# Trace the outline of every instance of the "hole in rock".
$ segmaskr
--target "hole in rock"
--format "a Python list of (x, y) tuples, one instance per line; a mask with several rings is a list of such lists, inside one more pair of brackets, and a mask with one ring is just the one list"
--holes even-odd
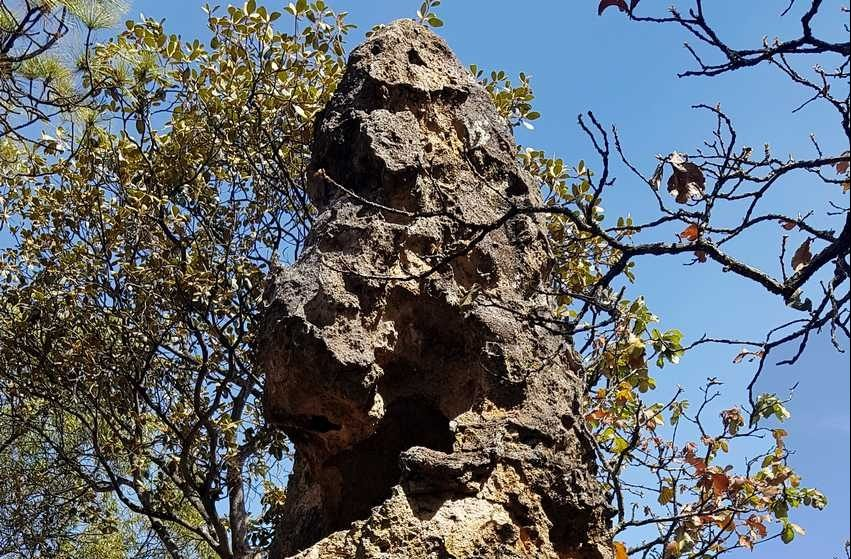
[(415, 49), (410, 49), (407, 54), (408, 54), (408, 59), (411, 64), (422, 66), (426, 65), (425, 63), (419, 54)]
[(306, 320), (317, 327), (325, 327), (334, 323), (336, 318), (337, 312), (333, 301), (324, 293), (321, 291), (303, 306)]
[(550, 497), (544, 499), (543, 504), (546, 515), (553, 523), (549, 531), (549, 538), (554, 548), (558, 553), (568, 557), (577, 556), (577, 550), (580, 543), (586, 541), (588, 530), (592, 523), (591, 517), (587, 511), (580, 510), (578, 507), (565, 504), (556, 505)]
[(526, 195), (529, 191), (528, 186), (522, 177), (521, 177), (516, 174), (510, 174), (508, 181), (508, 186), (506, 193), (510, 196), (515, 196)]
[(400, 480), (399, 457), (402, 452), (414, 446), (421, 446), (445, 452), (451, 452), (454, 437), (449, 428), (449, 420), (430, 402), (420, 398), (411, 397), (397, 400), (390, 405), (375, 434), (332, 460), (325, 469), (325, 475), (336, 478), (337, 495), (326, 495), (335, 502), (337, 512), (327, 529), (334, 531), (344, 528), (357, 520), (367, 518), (372, 508), (380, 504), (391, 495), (391, 489)]
[(325, 433), (331, 431), (340, 430), (340, 425), (334, 423), (324, 416), (310, 416), (307, 420), (305, 427), (307, 430), (318, 433)]

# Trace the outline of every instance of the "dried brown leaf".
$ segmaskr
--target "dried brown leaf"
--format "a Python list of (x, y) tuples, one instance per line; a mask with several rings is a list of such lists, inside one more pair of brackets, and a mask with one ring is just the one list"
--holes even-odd
[(732, 362), (735, 364), (741, 363), (747, 357), (749, 362), (752, 362), (754, 359), (761, 358), (766, 354), (763, 350), (751, 351), (744, 347), (735, 357)]
[(665, 557), (677, 557), (680, 553), (680, 547), (677, 541), (671, 541), (666, 545), (665, 550)]
[(598, 15), (602, 15), (603, 12), (608, 8), (613, 6), (618, 8), (622, 12), (627, 12), (629, 8), (625, 0), (601, 0), (598, 7)]
[(675, 198), (678, 203), (683, 204), (687, 203), (691, 200), (701, 199), (704, 196), (706, 179), (701, 169), (695, 164), (686, 160), (682, 154), (675, 152), (668, 158), (674, 173), (670, 176), (668, 182), (668, 190)]
[[(835, 168), (838, 174), (844, 174), (848, 173), (849, 169), (851, 166), (851, 162), (848, 158), (844, 160), (839, 162), (835, 164)], [(847, 151), (843, 156), (847, 158), (850, 155)]]
[(807, 239), (795, 252), (792, 258), (791, 264), (794, 272), (797, 272), (809, 264), (812, 259), (811, 245), (812, 239)]
[(716, 496), (723, 496), (727, 491), (730, 485), (730, 481), (726, 474), (721, 473), (717, 473), (712, 475), (712, 485), (713, 491)]
[(655, 170), (653, 175), (650, 180), (650, 186), (657, 192), (661, 184), (664, 172), (664, 161), (659, 163)]
[(767, 536), (767, 528), (760, 518), (755, 515), (751, 515), (746, 522), (748, 527), (756, 534), (760, 537), (763, 538)]

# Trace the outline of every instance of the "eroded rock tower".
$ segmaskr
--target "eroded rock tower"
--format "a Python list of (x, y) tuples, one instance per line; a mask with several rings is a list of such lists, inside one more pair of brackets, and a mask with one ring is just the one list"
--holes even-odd
[(544, 292), (552, 261), (541, 220), (518, 210), (539, 203), (537, 187), (518, 165), (512, 130), (497, 113), (487, 92), (474, 81), (440, 37), (407, 19), (384, 27), (354, 51), (337, 93), (318, 119), (313, 155), (310, 198), (320, 212), (300, 260), (276, 276), (257, 352), (267, 378), (265, 401), (269, 421), (285, 430), (297, 452), (272, 558), (547, 558), (602, 559), (609, 557), (606, 500), (594, 476), (594, 454), (579, 412), (581, 382), (559, 339), (534, 319), (547, 314)]

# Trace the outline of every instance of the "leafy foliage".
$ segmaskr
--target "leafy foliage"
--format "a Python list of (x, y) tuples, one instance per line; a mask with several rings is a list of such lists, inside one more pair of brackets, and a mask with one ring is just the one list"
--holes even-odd
[[(280, 435), (266, 430), (260, 409), (261, 381), (251, 363), (252, 322), (262, 301), (262, 279), (279, 258), (295, 256), (311, 219), (303, 192), (313, 116), (327, 101), (343, 71), (342, 40), (350, 26), (321, 1), (290, 5), (291, 18), (306, 23), (296, 35), (278, 32), (272, 24), (283, 15), (249, 3), (242, 8), (208, 9), (209, 44), (182, 41), (151, 19), (128, 23), (124, 34), (90, 49), (90, 65), (79, 79), (92, 93), (84, 118), (60, 126), (34, 143), (4, 138), (3, 227), (13, 241), (0, 258), (3, 298), (0, 328), (4, 392), (17, 394), (7, 426), (39, 434), (39, 444), (54, 450), (58, 472), (85, 490), (78, 500), (85, 502), (92, 492), (116, 501), (122, 514), (141, 515), (161, 551), (176, 557), (240, 556), (268, 542), (274, 510), (281, 497), (273, 456), (281, 459), (287, 448)], [(99, 511), (92, 517), (63, 519), (71, 530), (90, 530), (116, 516)], [(65, 430), (38, 429), (42, 420), (73, 419), (76, 444), (68, 449)], [(24, 413), (32, 406), (41, 406), (42, 416)], [(17, 454), (25, 439), (13, 440)]]
[(416, 13), (417, 21), (422, 24), (435, 28), (442, 27), (444, 22), (438, 17), (434, 11), (441, 3), (441, 0), (424, 0)]

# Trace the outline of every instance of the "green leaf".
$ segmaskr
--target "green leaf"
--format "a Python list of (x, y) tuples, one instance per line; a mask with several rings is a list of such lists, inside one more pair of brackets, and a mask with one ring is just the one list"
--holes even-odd
[(613, 451), (617, 454), (621, 454), (629, 448), (629, 442), (624, 438), (619, 436), (615, 436), (613, 446)]
[(788, 518), (789, 508), (787, 503), (783, 500), (779, 500), (774, 503), (772, 510), (776, 518), (780, 519), (784, 519)]
[(788, 544), (792, 542), (795, 538), (796, 533), (791, 523), (785, 522), (781, 534), (781, 539), (784, 544)]

